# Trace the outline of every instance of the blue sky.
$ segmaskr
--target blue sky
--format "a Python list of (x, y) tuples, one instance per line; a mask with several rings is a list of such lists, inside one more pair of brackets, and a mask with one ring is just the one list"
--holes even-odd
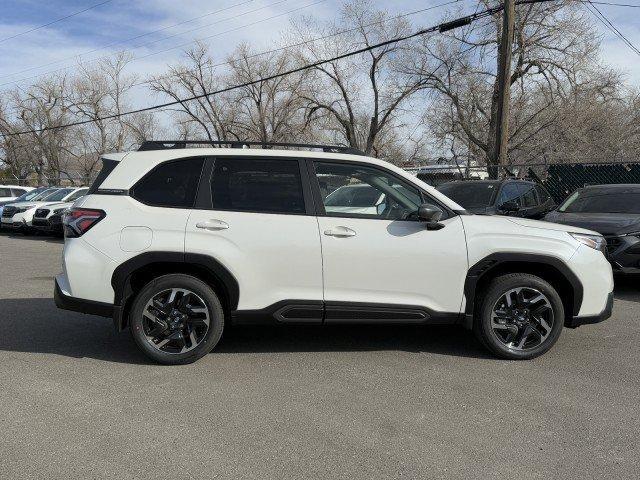
[[(336, 0), (206, 0), (197, 1), (153, 0), (132, 1), (113, 0), (73, 17), (9, 40), (3, 39), (101, 2), (101, 0), (51, 0), (47, 2), (36, 0), (0, 0), (0, 91), (16, 85), (27, 86), (35, 75), (70, 66), (72, 71), (74, 59), (64, 60), (91, 50), (98, 50), (83, 57), (87, 61), (125, 48), (130, 49), (136, 57), (146, 56), (129, 65), (130, 71), (144, 77), (150, 73), (162, 73), (168, 63), (176, 62), (184, 48), (171, 48), (206, 36), (217, 58), (221, 58), (242, 40), (261, 47), (279, 39), (280, 33), (292, 17), (310, 13), (319, 18), (330, 19), (336, 15), (341, 3)], [(598, 27), (604, 36), (602, 56), (607, 62), (618, 68), (628, 72), (627, 83), (640, 86), (640, 59), (598, 22)], [(598, 5), (601, 10), (636, 46), (640, 47), (640, 9)], [(406, 12), (434, 4), (443, 3), (444, 0), (380, 0), (373, 3), (394, 13)], [(439, 22), (446, 10), (442, 8), (412, 18), (418, 25), (429, 25)], [(472, 12), (477, 4), (472, 0), (460, 0), (462, 11)], [(152, 35), (149, 32), (180, 22), (188, 22)], [(135, 103), (148, 103), (148, 93), (142, 93)], [(225, 8), (228, 9), (193, 21), (189, 19)], [(625, 3), (640, 4), (640, 0), (610, 0)], [(125, 40), (139, 35), (146, 35), (134, 40)], [(44, 64), (51, 64), (40, 68), (33, 68)]]

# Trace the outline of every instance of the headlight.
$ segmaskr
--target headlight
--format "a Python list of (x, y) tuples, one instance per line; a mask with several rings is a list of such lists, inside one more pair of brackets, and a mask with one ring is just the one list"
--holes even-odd
[(572, 237), (581, 243), (589, 247), (600, 251), (606, 254), (606, 241), (604, 237), (600, 235), (595, 235), (576, 233), (569, 233)]

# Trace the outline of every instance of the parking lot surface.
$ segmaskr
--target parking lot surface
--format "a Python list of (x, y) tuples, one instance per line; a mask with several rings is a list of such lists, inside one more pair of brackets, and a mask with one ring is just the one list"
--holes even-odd
[(544, 357), (528, 362), (499, 361), (487, 355), (468, 332), (454, 328), (394, 327), (338, 327), (236, 328), (226, 333), (217, 350), (191, 366), (167, 367), (151, 364), (136, 349), (128, 332), (116, 333), (108, 319), (57, 310), (52, 300), (53, 276), (60, 271), (61, 240), (28, 236), (0, 234), (0, 478), (274, 478), (283, 479), (320, 478), (513, 478), (637, 478), (640, 423), (640, 281), (632, 278), (618, 280), (613, 318), (601, 324), (564, 331), (557, 345)]

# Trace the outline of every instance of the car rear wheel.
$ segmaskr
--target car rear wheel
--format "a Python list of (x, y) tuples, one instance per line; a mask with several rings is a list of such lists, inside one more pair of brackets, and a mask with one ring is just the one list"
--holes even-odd
[(536, 276), (528, 274), (509, 274), (497, 278), (492, 281), (485, 292), (483, 300), (475, 319), (474, 330), (480, 341), (497, 356), (507, 359), (529, 359), (534, 358), (546, 352), (555, 344), (561, 333), (564, 323), (564, 310), (562, 302), (556, 290), (546, 281)]
[(140, 291), (135, 300), (129, 316), (130, 331), (138, 347), (150, 358), (160, 363), (170, 365), (185, 364), (193, 362), (210, 352), (220, 340), (224, 326), (224, 311), (216, 294), (207, 284), (192, 276), (180, 274), (172, 274), (159, 277), (148, 284)]

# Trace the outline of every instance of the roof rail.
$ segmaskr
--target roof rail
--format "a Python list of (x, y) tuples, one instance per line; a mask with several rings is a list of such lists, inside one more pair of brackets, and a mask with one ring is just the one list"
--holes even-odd
[(147, 141), (143, 141), (138, 150), (139, 151), (145, 151), (187, 148), (187, 145), (200, 145), (216, 147), (245, 148), (260, 147), (264, 149), (270, 149), (274, 147), (282, 147), (298, 149), (320, 150), (326, 152), (343, 153), (357, 155), (366, 155), (361, 150), (345, 146), (314, 144), (297, 143), (275, 142), (233, 141), (184, 140), (183, 140), (151, 140)]

